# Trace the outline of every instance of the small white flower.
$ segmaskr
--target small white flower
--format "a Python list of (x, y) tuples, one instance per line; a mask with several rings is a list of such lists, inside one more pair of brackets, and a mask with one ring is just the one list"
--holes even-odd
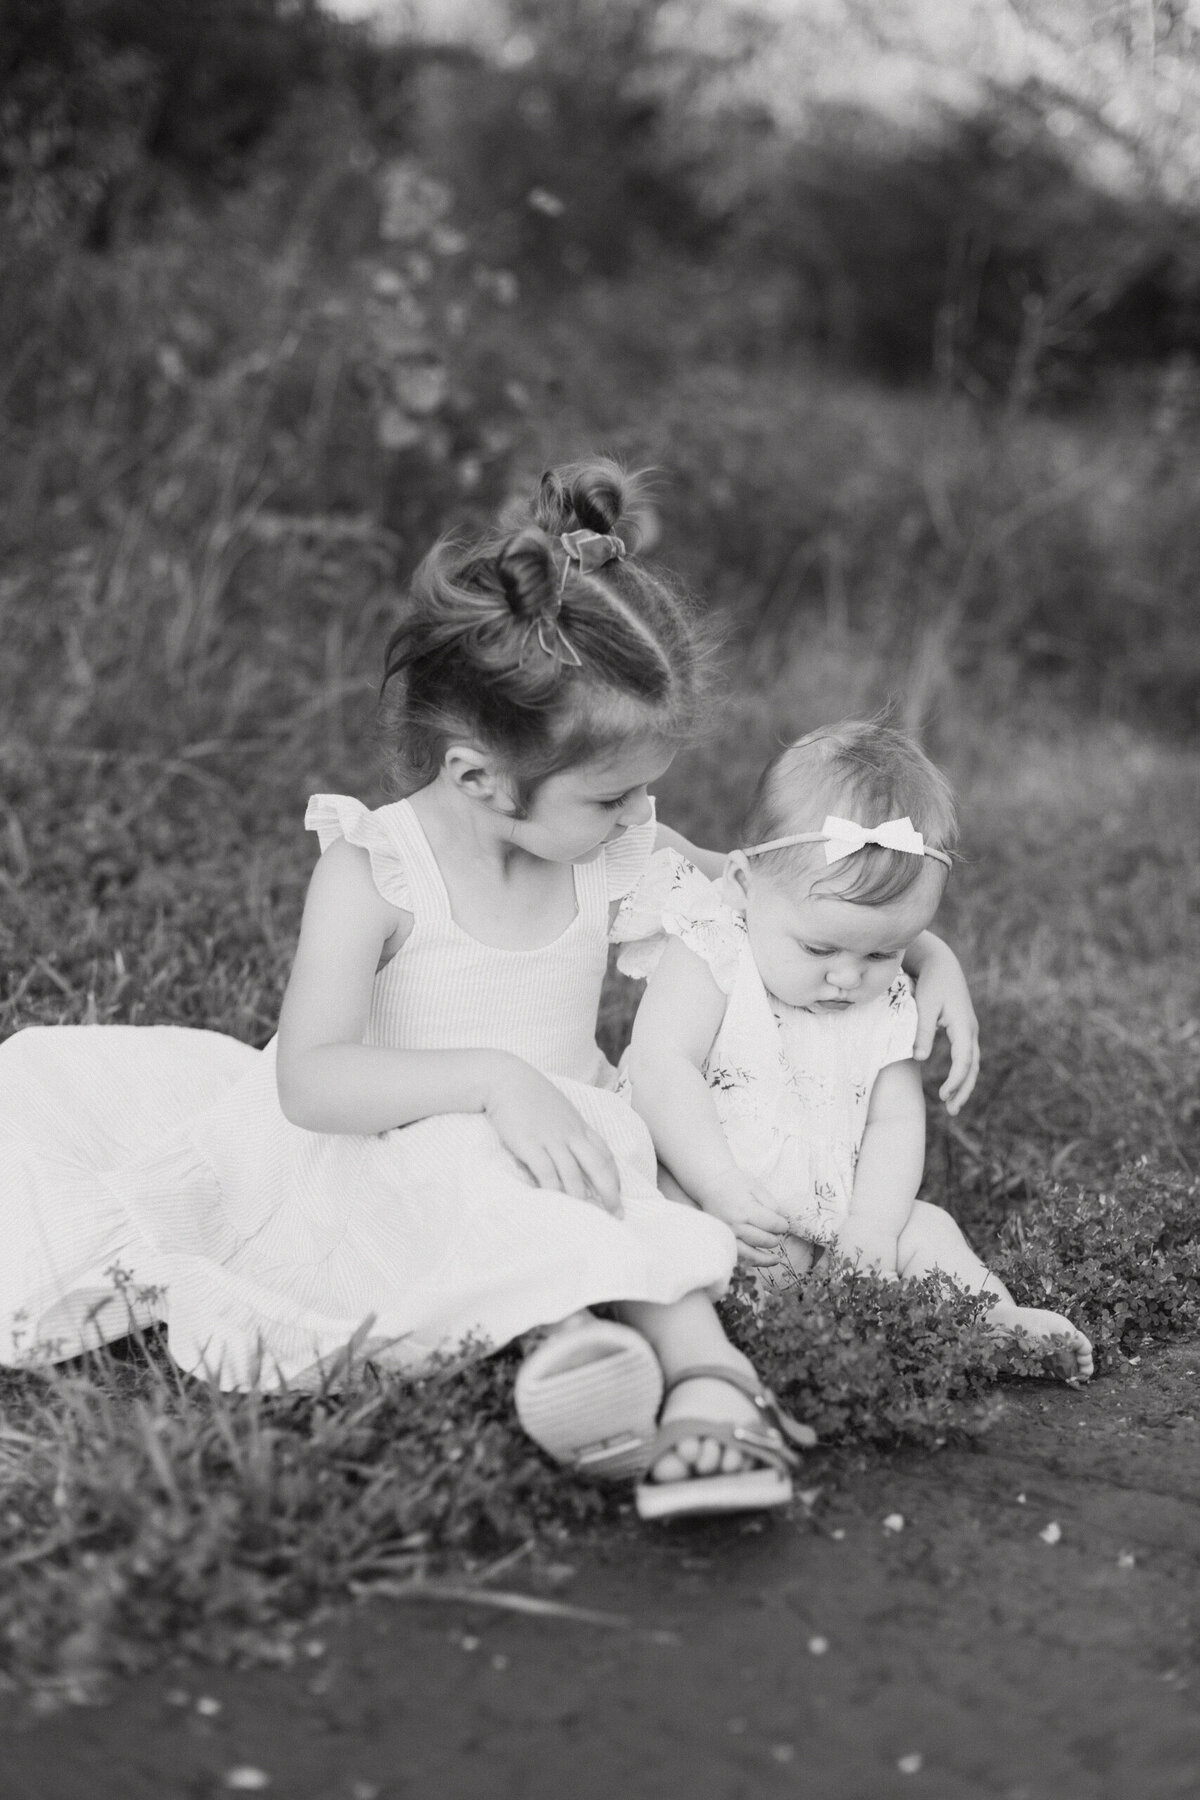
[(897, 1769), (904, 1774), (914, 1774), (920, 1771), (923, 1764), (923, 1756), (918, 1752), (909, 1752), (897, 1759)]
[(882, 1522), (884, 1530), (890, 1532), (898, 1532), (904, 1529), (905, 1523), (904, 1516), (897, 1511), (886, 1516)]
[(1130, 1551), (1124, 1550), (1119, 1553), (1117, 1560), (1118, 1567), (1125, 1569), (1131, 1568), (1135, 1566), (1136, 1559), (1134, 1553)]
[(829, 1646), (828, 1640), (822, 1636), (813, 1636), (808, 1641), (808, 1651), (815, 1656), (821, 1656), (827, 1653)]
[(1062, 1536), (1061, 1526), (1055, 1521), (1051, 1521), (1038, 1535), (1041, 1540), (1050, 1546), (1058, 1543)]
[(228, 1769), (223, 1779), (223, 1785), (229, 1790), (247, 1792), (262, 1792), (270, 1786), (271, 1778), (266, 1772), (253, 1766), (244, 1765)]

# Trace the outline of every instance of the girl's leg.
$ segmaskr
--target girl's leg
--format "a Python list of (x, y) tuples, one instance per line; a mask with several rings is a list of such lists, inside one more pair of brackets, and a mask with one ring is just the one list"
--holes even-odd
[(995, 1296), (989, 1312), (989, 1324), (1006, 1335), (1017, 1333), (1038, 1343), (1066, 1336), (1076, 1357), (1076, 1377), (1088, 1379), (1094, 1370), (1090, 1341), (1063, 1316), (1050, 1310), (1019, 1306), (1001, 1280), (988, 1270), (968, 1244), (955, 1220), (943, 1209), (927, 1202), (915, 1201), (910, 1219), (899, 1237), (897, 1262), (900, 1279), (916, 1279), (938, 1270), (969, 1292), (982, 1292)]
[[(621, 1317), (646, 1337), (659, 1357), (668, 1386), (680, 1371), (695, 1365), (725, 1365), (754, 1379), (752, 1364), (729, 1343), (708, 1295), (698, 1291), (675, 1303), (625, 1302), (618, 1308)], [(759, 1417), (753, 1403), (741, 1392), (714, 1378), (683, 1381), (668, 1397), (663, 1407), (662, 1424), (679, 1417), (705, 1418), (737, 1425), (755, 1423)], [(751, 1465), (739, 1450), (699, 1436), (682, 1440), (676, 1451), (663, 1455), (650, 1471), (650, 1480), (666, 1482), (738, 1471)]]

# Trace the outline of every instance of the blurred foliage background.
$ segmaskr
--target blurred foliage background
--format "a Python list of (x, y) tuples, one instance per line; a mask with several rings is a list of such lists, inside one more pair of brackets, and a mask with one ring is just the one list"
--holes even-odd
[(1060, 697), (1178, 727), (1195, 714), (1198, 652), (1190, 615), (1200, 549), (1194, 446), (1200, 419), (1200, 15), (1181, 0), (1097, 7), (1048, 1), (736, 6), (705, 0), (487, 0), (456, 10), (478, 28), (443, 41), (425, 17), (382, 33), (301, 0), (10, 0), (0, 21), (5, 603), (10, 618), (1, 697), (38, 739), (84, 734), (96, 746), (256, 734), (300, 701), (334, 713), (372, 665), (379, 608), (435, 530), (488, 510), (545, 457), (592, 444), (664, 470), (662, 550), (733, 623), (735, 642), (764, 668), (830, 631), (848, 635), (921, 724), (960, 674), (988, 666), (993, 687), (1052, 677)]

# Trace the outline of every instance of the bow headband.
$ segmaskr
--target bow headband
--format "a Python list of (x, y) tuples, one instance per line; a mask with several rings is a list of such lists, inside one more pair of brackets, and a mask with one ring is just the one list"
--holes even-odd
[(828, 814), (820, 830), (793, 834), (744, 848), (743, 854), (751, 856), (806, 843), (824, 842), (826, 865), (832, 864), (871, 845), (938, 860), (948, 868), (952, 866), (951, 857), (945, 852), (926, 845), (921, 833), (914, 828), (909, 817), (885, 821), (874, 827), (865, 827), (855, 822)]

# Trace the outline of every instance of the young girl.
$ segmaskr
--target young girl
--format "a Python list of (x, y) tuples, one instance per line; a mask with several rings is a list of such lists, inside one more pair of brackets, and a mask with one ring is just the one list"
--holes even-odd
[[(9, 1360), (72, 1353), (128, 1330), (129, 1316), (165, 1316), (172, 1356), (234, 1388), (322, 1380), (348, 1354), (412, 1368), (469, 1340), (496, 1348), (537, 1326), (574, 1319), (529, 1356), (516, 1396), (527, 1427), (559, 1459), (609, 1475), (647, 1472), (638, 1501), (645, 1512), (779, 1504), (788, 1497), (795, 1431), (725, 1339), (711, 1304), (731, 1272), (737, 1245), (726, 1222), (661, 1198), (652, 1143), (593, 1040), (611, 913), (641, 875), (656, 843), (705, 856), (656, 824), (649, 792), (691, 730), (700, 699), (697, 652), (687, 613), (667, 580), (634, 556), (621, 472), (604, 464), (544, 476), (525, 523), (470, 547), (438, 544), (416, 574), (385, 668), (398, 702), (397, 764), (409, 797), (373, 811), (346, 796), (315, 796), (306, 819), (321, 841), (277, 1038), (260, 1053), (221, 1035), (169, 1028), (75, 1027), (23, 1031), (0, 1048), (0, 1173), (7, 1210), (0, 1304)], [(963, 1066), (970, 1062), (971, 1015), (955, 962), (940, 954), (930, 987), (950, 993)], [(576, 1316), (599, 1302), (621, 1303), (623, 1323)], [(662, 1449), (650, 1445), (665, 1380)]]
[(659, 859), (622, 905), (613, 935), (627, 942), (618, 964), (629, 974), (650, 976), (624, 1067), (635, 1106), (650, 1127), (659, 1157), (688, 1196), (734, 1231), (742, 1258), (762, 1270), (768, 1287), (788, 1286), (826, 1247), (890, 1278), (911, 1279), (939, 1269), (966, 1288), (994, 1296), (989, 1316), (996, 1329), (1034, 1341), (1067, 1340), (1079, 1379), (1092, 1374), (1091, 1347), (1083, 1334), (1057, 1313), (1020, 1306), (974, 1254), (948, 1212), (916, 1198), (923, 1171), (925, 1118), (919, 1070), (913, 1056), (917, 1014), (900, 958), (936, 914), (951, 866), (955, 811), (946, 781), (914, 744), (885, 724), (850, 722), (811, 734), (773, 759), (762, 776), (745, 826), (747, 847), (731, 854), (719, 887), (673, 853)]

